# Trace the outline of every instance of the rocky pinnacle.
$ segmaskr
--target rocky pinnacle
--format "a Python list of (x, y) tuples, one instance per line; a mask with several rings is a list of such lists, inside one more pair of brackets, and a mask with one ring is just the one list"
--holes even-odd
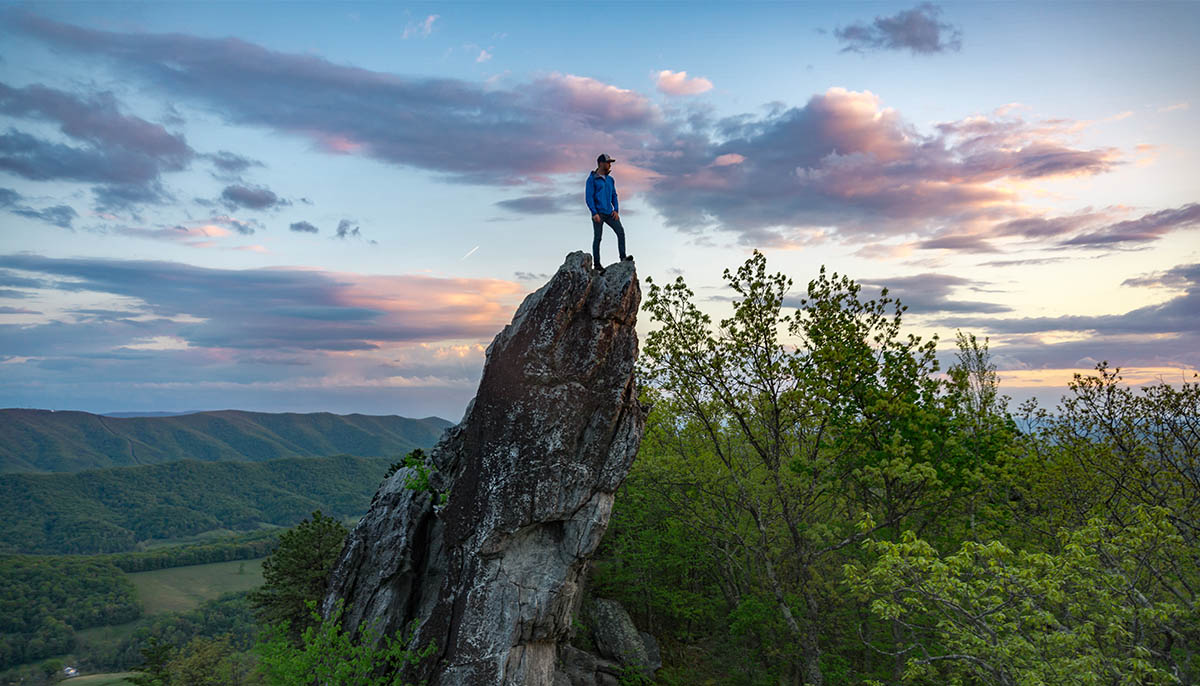
[(345, 626), (390, 634), (417, 622), (414, 648), (436, 643), (437, 653), (404, 673), (409, 680), (427, 679), (431, 686), (477, 686), (491, 684), (551, 685), (558, 644), (568, 638), (586, 564), (607, 528), (615, 491), (627, 475), (642, 438), (644, 414), (638, 403), (633, 371), (639, 347), (634, 327), (641, 295), (633, 262), (620, 262), (600, 274), (591, 270), (589, 255), (572, 252), (550, 281), (528, 297), (488, 348), (479, 389), (460, 424), (448, 430), (432, 453), (427, 487), (414, 468), (402, 468), (382, 484), (369, 510), (350, 535), (331, 578), (323, 609), (327, 615), (343, 600)]

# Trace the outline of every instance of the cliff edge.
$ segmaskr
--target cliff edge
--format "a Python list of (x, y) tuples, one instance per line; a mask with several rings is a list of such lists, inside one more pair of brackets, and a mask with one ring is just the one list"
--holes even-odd
[(433, 450), (427, 480), (417, 467), (402, 468), (382, 484), (367, 513), (350, 535), (332, 575), (323, 609), (328, 616), (340, 600), (345, 603), (344, 625), (389, 634), (416, 622), (415, 648), (435, 642), (438, 652), (404, 675), (437, 686), (500, 684), (552, 685), (558, 645), (568, 638), (585, 567), (608, 525), (614, 493), (627, 474), (642, 439), (644, 414), (638, 403), (633, 373), (639, 346), (634, 328), (641, 295), (633, 262), (619, 262), (600, 275), (592, 271), (590, 255), (571, 253), (549, 282), (528, 297), (489, 347), (479, 388), (461, 423), (448, 430)]

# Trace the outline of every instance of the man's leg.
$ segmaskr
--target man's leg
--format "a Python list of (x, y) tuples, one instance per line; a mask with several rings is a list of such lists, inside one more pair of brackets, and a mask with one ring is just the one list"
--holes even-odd
[(603, 219), (613, 228), (618, 240), (618, 246), (620, 258), (623, 262), (626, 258), (625, 239), (625, 235), (622, 224), (618, 218), (609, 215)]
[(592, 251), (594, 262), (594, 268), (598, 269), (602, 268), (599, 251), (603, 229), (603, 222), (597, 222), (593, 221), (594, 236), (593, 238)]

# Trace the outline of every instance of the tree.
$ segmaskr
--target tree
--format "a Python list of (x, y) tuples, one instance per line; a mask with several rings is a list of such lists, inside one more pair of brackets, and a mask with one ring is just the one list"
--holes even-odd
[[(856, 551), (855, 543), (877, 530), (896, 530), (904, 522), (948, 509), (958, 495), (976, 488), (980, 458), (960, 436), (965, 429), (952, 406), (962, 395), (949, 392), (936, 375), (935, 342), (901, 334), (902, 305), (884, 293), (876, 300), (861, 300), (859, 284), (822, 270), (793, 314), (784, 314), (792, 282), (782, 274), (767, 275), (765, 258), (758, 251), (734, 273), (725, 271), (725, 280), (735, 293), (732, 315), (714, 327), (681, 277), (666, 287), (651, 283), (645, 307), (658, 329), (647, 335), (640, 376), (653, 388), (655, 403), (639, 460), (650, 475), (658, 473), (657, 491), (708, 544), (709, 563), (731, 608), (731, 627), (745, 625), (741, 618), (754, 617), (752, 625), (782, 632), (765, 638), (782, 682), (823, 684), (821, 634), (828, 631), (840, 562)], [(856, 530), (853, 523), (866, 511), (879, 522), (867, 531)]]
[(845, 572), (850, 588), (869, 599), (872, 613), (903, 625), (905, 642), (894, 654), (906, 660), (905, 683), (978, 683), (999, 686), (1034, 684), (1095, 685), (1176, 684), (1189, 667), (1178, 662), (1172, 652), (1181, 636), (1176, 625), (1195, 611), (1184, 601), (1157, 593), (1154, 568), (1157, 562), (1187, 552), (1164, 510), (1138, 507), (1132, 512), (1129, 526), (1118, 527), (1096, 518), (1077, 531), (1063, 531), (1058, 553), (1014, 551), (1000, 542), (962, 544), (958, 552), (942, 557), (930, 544), (907, 531), (898, 543), (873, 539), (864, 544), (880, 556), (869, 569), (848, 565)]
[(245, 686), (257, 682), (252, 678), (253, 662), (249, 654), (237, 652), (228, 635), (215, 638), (197, 637), (192, 640), (169, 661), (165, 668), (169, 676), (168, 686)]
[(437, 652), (434, 642), (419, 650), (409, 649), (415, 631), (411, 630), (405, 635), (386, 636), (382, 641), (376, 641), (377, 635), (370, 626), (362, 631), (357, 644), (341, 624), (343, 609), (340, 600), (329, 617), (323, 619), (317, 611), (315, 602), (308, 603), (309, 623), (303, 631), (298, 646), (290, 638), (290, 628), (285, 624), (269, 627), (265, 639), (256, 645), (260, 672), (268, 686), (299, 686), (307, 684), (322, 686), (413, 686), (402, 679), (401, 672), (406, 665), (414, 665)]
[(249, 596), (259, 620), (267, 624), (287, 624), (293, 642), (298, 642), (304, 630), (312, 624), (312, 617), (307, 603), (320, 601), (325, 593), (327, 580), (342, 549), (348, 531), (340, 522), (324, 515), (318, 510), (295, 527), (280, 536), (278, 546), (263, 562), (264, 585)]

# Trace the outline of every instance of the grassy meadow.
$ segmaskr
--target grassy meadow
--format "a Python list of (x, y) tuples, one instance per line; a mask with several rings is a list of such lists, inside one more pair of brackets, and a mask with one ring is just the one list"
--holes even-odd
[(222, 562), (133, 573), (127, 575), (136, 588), (146, 616), (169, 611), (185, 611), (197, 607), (203, 602), (228, 593), (250, 590), (263, 584), (262, 558), (250, 560)]

